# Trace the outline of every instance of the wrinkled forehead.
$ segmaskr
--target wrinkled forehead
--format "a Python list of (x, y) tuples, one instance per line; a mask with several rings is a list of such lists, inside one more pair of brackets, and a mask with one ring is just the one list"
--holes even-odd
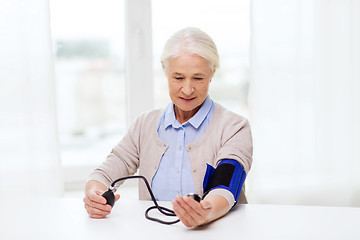
[(182, 54), (176, 57), (169, 58), (168, 61), (168, 66), (167, 70), (168, 74), (179, 73), (177, 74), (182, 74), (186, 73), (194, 75), (195, 74), (200, 74), (207, 75), (211, 73), (212, 71), (211, 64), (209, 61), (202, 57), (198, 55), (194, 54), (182, 53)]

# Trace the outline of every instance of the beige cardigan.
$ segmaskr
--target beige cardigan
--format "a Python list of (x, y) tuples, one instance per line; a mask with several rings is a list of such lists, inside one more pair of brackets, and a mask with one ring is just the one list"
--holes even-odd
[[(247, 119), (232, 112), (226, 109), (220, 105), (216, 103), (214, 113), (207, 129), (202, 137), (198, 140), (186, 146), (190, 159), (196, 193), (203, 195), (203, 180), (206, 170), (206, 163), (215, 167), (218, 162), (223, 159), (233, 159), (238, 161), (244, 168), (247, 174), (251, 168), (253, 147), (250, 127)], [(135, 174), (139, 167), (139, 174), (145, 177), (150, 184), (157, 170), (162, 156), (168, 147), (158, 136), (157, 129), (160, 117), (163, 110), (157, 109), (140, 115), (130, 127), (127, 133), (123, 138), (113, 149), (105, 161), (90, 175), (89, 180), (96, 180), (101, 182), (108, 186), (116, 179), (122, 177)], [(150, 196), (143, 181), (139, 181), (139, 199), (144, 200), (151, 200)], [(238, 203), (247, 203), (243, 188)], [(231, 192), (229, 196), (223, 196), (229, 201), (229, 205), (232, 206), (230, 203)]]

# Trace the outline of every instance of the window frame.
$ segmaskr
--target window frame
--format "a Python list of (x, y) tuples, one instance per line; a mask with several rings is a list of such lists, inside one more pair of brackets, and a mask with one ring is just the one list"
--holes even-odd
[[(127, 127), (133, 122), (138, 115), (153, 108), (154, 106), (154, 95), (153, 91), (154, 87), (152, 65), (152, 15), (151, 0), (125, 0), (125, 18), (124, 20), (125, 26), (125, 83), (126, 101)], [(64, 192), (82, 190), (85, 182), (92, 170), (98, 166), (94, 164), (71, 166), (63, 166)], [(139, 99), (146, 99), (146, 101), (139, 101)]]

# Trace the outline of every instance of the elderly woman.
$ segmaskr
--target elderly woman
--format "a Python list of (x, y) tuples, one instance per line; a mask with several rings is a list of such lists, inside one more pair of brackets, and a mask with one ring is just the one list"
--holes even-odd
[[(90, 217), (99, 218), (107, 216), (112, 209), (101, 195), (115, 179), (134, 174), (139, 168), (139, 174), (143, 176), (151, 183), (151, 187), (157, 200), (172, 201), (174, 212), (184, 224), (189, 227), (202, 225), (224, 216), (236, 203), (248, 203), (244, 194), (243, 183), (252, 163), (252, 141), (250, 127), (247, 119), (232, 112), (212, 101), (208, 94), (209, 86), (215, 72), (219, 65), (219, 59), (216, 46), (212, 40), (207, 34), (196, 28), (186, 28), (176, 33), (166, 42), (161, 59), (163, 70), (168, 80), (169, 92), (171, 103), (163, 110), (154, 110), (140, 115), (130, 127), (127, 133), (119, 143), (114, 147), (104, 163), (92, 173), (86, 185), (84, 201), (86, 209)], [(149, 200), (150, 196), (144, 184), (139, 183), (139, 199)], [(188, 192), (206, 196), (198, 202), (187, 196)], [(114, 200), (121, 198), (117, 193)]]

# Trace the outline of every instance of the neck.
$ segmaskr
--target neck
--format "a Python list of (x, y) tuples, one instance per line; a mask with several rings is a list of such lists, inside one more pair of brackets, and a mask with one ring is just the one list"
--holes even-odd
[(174, 104), (174, 109), (175, 117), (180, 124), (182, 124), (189, 120), (189, 119), (195, 115), (200, 108), (200, 106), (190, 111), (184, 111), (180, 109), (176, 106)]

